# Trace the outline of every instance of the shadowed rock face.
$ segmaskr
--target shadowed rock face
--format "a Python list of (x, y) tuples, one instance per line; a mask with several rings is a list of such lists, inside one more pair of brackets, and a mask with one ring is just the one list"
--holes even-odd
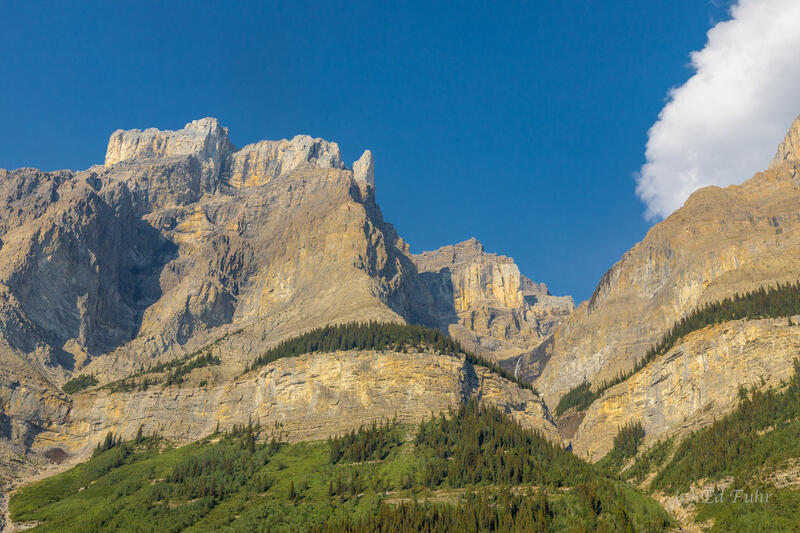
[[(279, 141), (263, 141), (237, 149), (216, 119), (205, 118), (176, 131), (143, 130), (115, 131), (110, 138), (104, 165), (81, 171), (42, 172), (34, 169), (0, 170), (0, 431), (0, 435), (28, 447), (45, 428), (64, 428), (88, 415), (81, 410), (87, 407), (58, 391), (65, 380), (79, 373), (93, 373), (102, 383), (118, 379), (155, 362), (171, 359), (220, 339), (215, 346), (223, 361), (216, 383), (226, 383), (238, 376), (244, 366), (267, 348), (285, 338), (328, 323), (372, 320), (447, 325), (451, 301), (442, 304), (419, 273), (407, 246), (391, 225), (385, 222), (375, 201), (374, 160), (369, 150), (349, 169), (344, 166), (337, 144), (305, 136)], [(491, 291), (508, 294), (509, 303), (521, 309), (526, 297), (523, 282), (517, 275), (493, 281)], [(160, 418), (159, 405), (169, 404), (151, 389), (150, 417)], [(192, 390), (176, 392), (186, 409), (194, 409)], [(216, 425), (215, 417), (196, 424), (186, 434)], [(161, 422), (189, 416), (178, 407)]]
[[(124, 182), (101, 183), (96, 172), (74, 173), (64, 172), (44, 173), (27, 168), (12, 172), (0, 171), (4, 195), (1, 203), (8, 207), (0, 227), (5, 228), (0, 249), (0, 290), (5, 294), (0, 333), (11, 349), (24, 353), (40, 351), (47, 353), (39, 368), (49, 378), (58, 380), (62, 370), (72, 370), (86, 363), (89, 356), (101, 354), (132, 338), (140, 327), (144, 310), (159, 297), (158, 272), (175, 253), (175, 248), (157, 231), (136, 216), (133, 197)], [(27, 199), (22, 191), (32, 191)]]
[(546, 363), (542, 373), (535, 383), (544, 395), (548, 405), (554, 405), (565, 392), (585, 379), (599, 382), (631, 368), (675, 321), (700, 305), (777, 282), (800, 280), (800, 185), (796, 177), (799, 163), (797, 134), (800, 123), (796, 121), (768, 170), (755, 176), (741, 185), (724, 188), (708, 187), (695, 192), (682, 208), (650, 230), (644, 240), (633, 247), (602, 278), (590, 300), (580, 305), (575, 314), (557, 329), (548, 353), (538, 353), (519, 363), (523, 366)]
[(422, 278), (433, 296), (440, 327), (447, 327), (452, 335), (470, 348), (501, 361), (508, 361), (510, 370), (514, 367), (514, 358), (534, 348), (553, 333), (556, 326), (575, 309), (571, 297), (558, 297), (550, 295), (546, 285), (533, 282), (521, 274), (513, 259), (485, 252), (481, 243), (474, 238), (458, 244), (437, 249), (439, 250), (412, 255)]

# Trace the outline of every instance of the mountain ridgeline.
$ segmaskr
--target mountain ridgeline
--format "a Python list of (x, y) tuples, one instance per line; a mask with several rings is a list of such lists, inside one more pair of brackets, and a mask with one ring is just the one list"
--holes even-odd
[[(764, 531), (790, 531), (797, 518), (797, 365), (800, 342), (800, 118), (796, 120), (769, 167), (738, 186), (701, 188), (606, 271), (589, 300), (578, 305), (521, 274), (513, 259), (488, 252), (476, 238), (415, 254), (378, 206), (375, 160), (369, 149), (348, 167), (335, 143), (303, 135), (237, 147), (218, 120), (205, 117), (175, 131), (121, 129), (111, 134), (103, 163), (81, 171), (0, 170), (0, 505), (10, 501), (10, 518), (40, 531), (151, 530), (297, 531), (662, 531), (674, 527)], [(775, 498), (751, 507), (700, 506), (692, 491), (743, 491), (767, 486)], [(23, 481), (44, 473), (62, 472), (25, 487)]]
[[(0, 361), (0, 436), (18, 453), (43, 453), (56, 441), (64, 448), (87, 450), (81, 442), (70, 442), (63, 429), (101, 403), (98, 396), (110, 391), (127, 400), (165, 406), (156, 396), (169, 387), (213, 389), (238, 379), (249, 365), (283, 341), (328, 325), (371, 322), (423, 325), (449, 334), (470, 350), (469, 361), (486, 364), (510, 379), (511, 373), (493, 365), (533, 349), (572, 309), (571, 299), (551, 296), (546, 286), (523, 277), (511, 259), (487, 253), (474, 239), (427, 254), (412, 254), (393, 226), (384, 220), (376, 200), (375, 161), (369, 149), (348, 168), (336, 143), (301, 135), (282, 141), (261, 141), (238, 148), (215, 118), (192, 121), (179, 131), (117, 130), (110, 137), (103, 164), (81, 171), (0, 170)], [(171, 425), (170, 418), (189, 406), (174, 405), (173, 413), (140, 420), (149, 430)], [(477, 377), (465, 377), (469, 390)]]
[(574, 314), (560, 324), (549, 344), (520, 357), (517, 374), (533, 379), (549, 405), (556, 406), (562, 395), (584, 381), (599, 384), (633, 368), (676, 322), (693, 309), (765, 287), (794, 282), (800, 279), (800, 175), (800, 156), (795, 140), (799, 119), (791, 127), (775, 158), (766, 170), (752, 176), (730, 176), (731, 180), (743, 183), (723, 188), (712, 186), (695, 191), (681, 208), (650, 229), (644, 238), (621, 257), (599, 281), (592, 297), (577, 308)]

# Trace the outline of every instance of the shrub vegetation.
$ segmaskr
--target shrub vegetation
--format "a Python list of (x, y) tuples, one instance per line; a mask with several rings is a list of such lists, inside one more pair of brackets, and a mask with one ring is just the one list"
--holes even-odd
[(81, 374), (64, 383), (62, 390), (66, 393), (71, 395), (88, 388), (97, 385), (98, 381), (94, 375), (90, 374)]

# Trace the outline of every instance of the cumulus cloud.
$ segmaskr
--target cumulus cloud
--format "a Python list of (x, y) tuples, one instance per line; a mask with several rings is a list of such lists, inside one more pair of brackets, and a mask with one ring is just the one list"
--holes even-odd
[(693, 191), (707, 185), (724, 186), (742, 182), (757, 172), (766, 168), (793, 120), (800, 111), (800, 0), (739, 0), (731, 9), (731, 18), (708, 30), (706, 47), (690, 54), (694, 75), (683, 85), (669, 91), (667, 101), (656, 122), (649, 131), (646, 152), (646, 160), (637, 177), (637, 194), (647, 206), (645, 216), (652, 221), (665, 217), (683, 204)]

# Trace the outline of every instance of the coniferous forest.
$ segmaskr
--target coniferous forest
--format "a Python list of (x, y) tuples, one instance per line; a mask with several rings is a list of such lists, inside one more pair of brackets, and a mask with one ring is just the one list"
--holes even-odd
[(80, 391), (98, 384), (96, 377), (90, 374), (81, 374), (67, 381), (62, 387), (63, 391), (68, 394), (73, 394)]
[[(793, 474), (800, 451), (800, 360), (795, 359), (793, 378), (776, 389), (740, 388), (738, 404), (734, 411), (710, 425), (676, 441), (675, 437), (653, 443), (649, 448), (636, 454), (645, 432), (637, 422), (620, 428), (612, 450), (597, 464), (609, 473), (639, 484), (651, 492), (666, 494), (686, 494), (696, 489), (699, 482), (706, 488), (695, 496), (704, 501), (697, 506), (697, 522), (713, 521), (712, 532), (741, 531), (796, 531), (800, 520), (800, 493), (793, 489), (798, 474)], [(730, 505), (738, 494), (741, 501), (753, 494), (762, 493), (762, 500), (751, 501), (744, 505)], [(788, 472), (788, 486), (772, 474), (778, 471)], [(765, 494), (771, 495), (769, 500), (763, 499)]]
[(142, 435), (124, 442), (109, 434), (90, 461), (16, 492), (9, 505), (15, 522), (38, 521), (37, 531), (336, 531), (664, 531), (672, 521), (655, 501), (531, 431), (525, 430), (497, 410), (470, 401), (454, 411), (431, 418), (413, 427), (386, 420), (326, 441), (291, 444), (279, 442), (280, 428), (261, 428), (257, 423), (212, 435), (202, 441), (175, 449), (159, 437)]
[[(621, 426), (611, 451), (594, 467), (536, 434), (522, 429), (499, 411), (469, 401), (458, 410), (440, 414), (412, 428), (387, 419), (323, 442), (290, 444), (279, 441), (279, 428), (236, 427), (182, 448), (173, 448), (163, 438), (139, 434), (129, 442), (109, 432), (89, 462), (24, 489), (13, 496), (10, 508), (15, 521), (37, 521), (36, 531), (166, 531), (223, 529), (233, 531), (560, 531), (569, 526), (573, 531), (660, 531), (671, 526), (670, 519), (655, 502), (623, 481), (648, 482), (648, 490), (684, 492), (694, 480), (733, 477), (736, 490), (748, 490), (760, 471), (799, 456), (800, 363), (795, 364), (796, 376), (781, 390), (741, 389), (739, 407), (727, 417), (675, 444), (671, 438), (638, 453), (645, 436), (641, 422)], [(471, 363), (484, 366), (517, 382), (509, 373), (469, 352), (446, 334), (425, 327), (371, 322), (326, 326), (282, 342), (253, 361), (246, 372), (281, 358), (309, 353), (348, 350), (430, 351), (450, 355), (463, 354)], [(727, 320), (790, 316), (800, 313), (800, 284), (789, 284), (751, 292), (708, 305), (684, 317), (628, 372), (595, 388), (587, 381), (565, 394), (555, 412), (558, 416), (573, 406), (584, 410), (608, 387), (619, 383), (674, 346), (686, 333)], [(781, 509), (709, 505), (701, 508), (698, 518), (714, 518), (714, 530), (724, 531), (746, 526), (761, 528), (769, 516), (776, 531), (799, 519), (797, 492), (775, 488), (774, 500)], [(165, 373), (167, 386), (180, 383), (193, 369), (221, 363), (209, 350), (202, 350), (145, 370), (136, 375)], [(63, 386), (69, 394), (98, 384), (93, 375), (82, 375)], [(143, 386), (130, 379), (105, 385), (115, 390)]]

